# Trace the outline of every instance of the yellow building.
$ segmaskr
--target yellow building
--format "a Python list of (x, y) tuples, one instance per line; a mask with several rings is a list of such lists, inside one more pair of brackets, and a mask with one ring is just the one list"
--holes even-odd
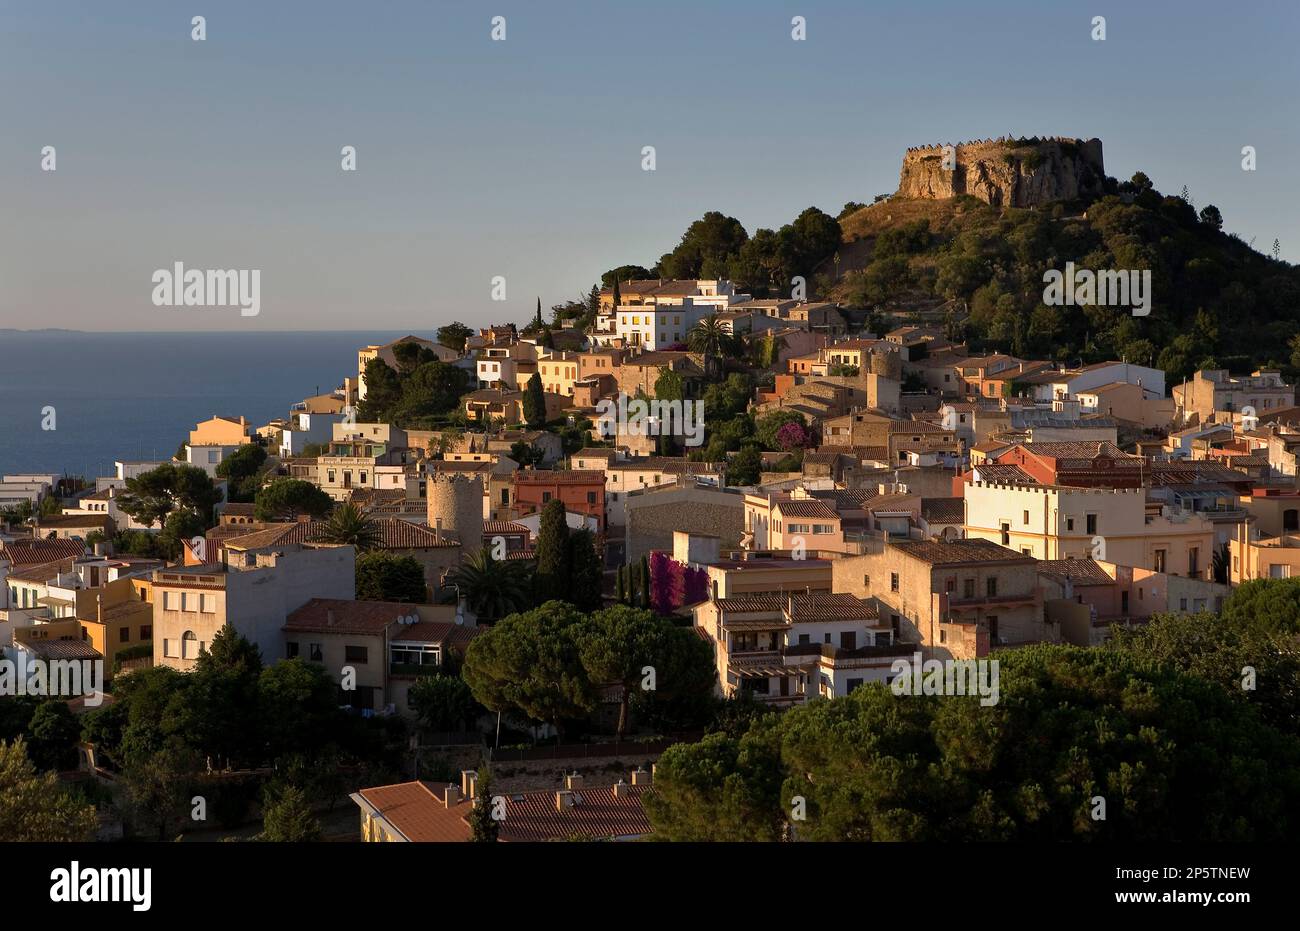
[(539, 359), (537, 363), (537, 371), (541, 379), (544, 391), (555, 394), (572, 397), (579, 370), (578, 354), (570, 352), (558, 352)]
[(242, 415), (237, 418), (216, 416), (197, 424), (194, 430), (189, 432), (189, 446), (237, 446), (251, 442), (253, 427)]

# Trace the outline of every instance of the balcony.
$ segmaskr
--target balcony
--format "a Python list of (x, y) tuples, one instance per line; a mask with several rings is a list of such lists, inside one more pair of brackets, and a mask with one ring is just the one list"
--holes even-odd
[(436, 675), (440, 673), (441, 667), (438, 663), (399, 663), (395, 662), (389, 664), (389, 675), (396, 677), (412, 677)]

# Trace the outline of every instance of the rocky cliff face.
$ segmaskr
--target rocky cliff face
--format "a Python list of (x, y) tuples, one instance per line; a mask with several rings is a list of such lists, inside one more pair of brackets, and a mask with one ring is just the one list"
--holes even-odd
[(897, 196), (926, 199), (941, 199), (968, 194), (994, 206), (1028, 207), (1059, 201), (1100, 196), (1105, 177), (1101, 140), (1059, 138), (1039, 140), (987, 140), (947, 147), (937, 146), (909, 149), (904, 157)]

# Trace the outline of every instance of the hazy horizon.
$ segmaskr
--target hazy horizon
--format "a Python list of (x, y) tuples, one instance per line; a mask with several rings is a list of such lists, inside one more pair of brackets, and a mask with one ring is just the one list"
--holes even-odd
[[(1300, 73), (1292, 45), (1300, 8), (1279, 2), (1226, 10), (1205, 0), (1105, 9), (1094, 4), (1011, 2), (995, 11), (953, 2), (884, 4), (665, 1), (652, 8), (583, 2), (446, 7), (400, 2), (365, 7), (328, 1), (305, 8), (227, 1), (190, 9), (150, 0), (119, 9), (79, 2), (11, 3), (0, 9), (0, 77), (6, 85), (6, 132), (0, 139), (0, 188), (10, 221), (0, 232), (0, 327), (98, 332), (271, 332), (431, 330), (456, 318), (470, 326), (530, 319), (538, 296), (545, 307), (579, 297), (611, 266), (655, 263), (706, 210), (720, 210), (754, 229), (780, 227), (812, 204), (835, 216), (845, 203), (893, 192), (906, 147), (1004, 135), (1069, 135), (1102, 139), (1107, 173), (1123, 180), (1141, 169), (1167, 194), (1188, 186), (1196, 208), (1216, 203), (1229, 231), (1267, 253), (1276, 237), (1287, 260), (1300, 259), (1300, 217), (1282, 206), (1299, 198), (1289, 156), (1300, 139), (1290, 95)], [(150, 275), (178, 261), (192, 268), (261, 269), (261, 310), (254, 318), (228, 308), (155, 307)], [(507, 17), (507, 41), (489, 39), (493, 15)], [(1107, 16), (1107, 41), (1090, 39), (1092, 16)], [(1257, 148), (1258, 171), (1241, 171), (1243, 145)], [(490, 300), (491, 278), (506, 277), (508, 301)], [(790, 40), (793, 15), (807, 18), (807, 41)], [(339, 169), (344, 145), (356, 146), (357, 171)], [(644, 145), (657, 147), (657, 171), (640, 170)], [(207, 40), (192, 42), (190, 19), (205, 15)], [(57, 151), (57, 171), (39, 170), (46, 145)]]

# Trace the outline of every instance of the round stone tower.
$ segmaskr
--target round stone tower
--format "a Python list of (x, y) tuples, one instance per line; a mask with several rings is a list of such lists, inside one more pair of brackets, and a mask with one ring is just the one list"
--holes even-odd
[(435, 473), (429, 475), (427, 485), (427, 521), (430, 528), (447, 537), (453, 538), (470, 552), (475, 552), (481, 547), (484, 524), (483, 515), (486, 491), (485, 476), (462, 473)]

